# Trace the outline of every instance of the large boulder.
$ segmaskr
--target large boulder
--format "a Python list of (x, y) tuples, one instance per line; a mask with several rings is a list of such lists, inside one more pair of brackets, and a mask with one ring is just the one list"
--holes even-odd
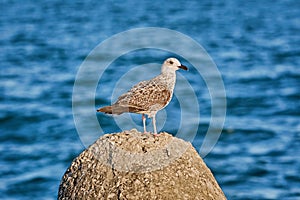
[(175, 137), (167, 133), (161, 133), (157, 136), (141, 133), (134, 129), (132, 130), (119, 133), (105, 135), (100, 138), (92, 145), (78, 156), (64, 174), (59, 188), (58, 199), (175, 199), (226, 199), (223, 193), (211, 172), (191, 144)]

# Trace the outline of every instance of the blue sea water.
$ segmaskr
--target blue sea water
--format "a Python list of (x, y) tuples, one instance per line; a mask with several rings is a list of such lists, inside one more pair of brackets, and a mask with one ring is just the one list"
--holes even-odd
[[(75, 127), (72, 112), (72, 94), (74, 84), (79, 67), (91, 51), (101, 42), (115, 34), (134, 28), (153, 27), (161, 27), (178, 31), (191, 37), (205, 48), (220, 70), (226, 90), (227, 110), (225, 125), (220, 138), (213, 150), (204, 159), (212, 171), (228, 199), (300, 199), (300, 68), (300, 2), (296, 0), (268, 1), (176, 1), (172, 2), (104, 1), (14, 1), (2, 0), (0, 4), (0, 75), (1, 79), (0, 114), (0, 199), (56, 199), (61, 177), (72, 161), (85, 147)], [(116, 60), (106, 72), (106, 91), (99, 85), (95, 100), (97, 106), (107, 105), (111, 100), (107, 97), (112, 91), (113, 77), (122, 77), (126, 66), (132, 67), (151, 62), (162, 62), (167, 53), (157, 51), (144, 50), (125, 55)], [(201, 108), (201, 115), (199, 129), (193, 143), (198, 151), (209, 124), (211, 102), (203, 81), (192, 79), (191, 70), (187, 72), (178, 72), (189, 80), (192, 86), (199, 86), (197, 93)], [(166, 110), (172, 113), (175, 124), (167, 120), (162, 129), (173, 133), (176, 128), (178, 100), (174, 98)], [(112, 118), (99, 114), (98, 119), (105, 132), (119, 131), (115, 127)], [(132, 84), (149, 77), (145, 72), (136, 76), (131, 76)], [(135, 122), (140, 123), (139, 116), (132, 116)], [(94, 60), (101, 63), (101, 55)], [(189, 53), (193, 56), (193, 48)], [(184, 64), (190, 64), (184, 60)]]

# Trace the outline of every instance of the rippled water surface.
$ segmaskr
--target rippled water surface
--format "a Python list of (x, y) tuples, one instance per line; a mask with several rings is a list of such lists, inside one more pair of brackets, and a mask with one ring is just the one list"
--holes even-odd
[[(83, 138), (77, 134), (72, 113), (72, 93), (77, 71), (87, 55), (100, 43), (114, 34), (133, 28), (152, 27), (163, 27), (178, 31), (187, 35), (203, 46), (218, 66), (224, 82), (227, 98), (227, 111), (225, 124), (221, 137), (211, 153), (203, 159), (211, 169), (228, 199), (300, 199), (300, 69), (300, 18), (300, 2), (296, 0), (274, 1), (196, 1), (152, 2), (144, 3), (136, 1), (123, 2), (77, 1), (11, 1), (5, 0), (0, 2), (0, 61), (1, 65), (0, 128), (0, 199), (55, 199), (61, 177), (73, 159), (85, 148)], [(158, 73), (159, 65), (167, 56), (174, 55), (169, 52), (143, 49), (122, 56), (113, 62), (106, 71), (97, 90), (95, 101), (97, 106), (102, 106), (111, 102), (111, 95), (120, 93), (138, 81), (150, 78)], [(210, 95), (203, 80), (194, 74), (193, 66), (188, 66), (192, 69), (188, 72), (179, 72), (191, 85), (194, 89), (200, 104), (200, 123), (193, 144), (199, 151), (205, 134), (208, 128), (211, 111)], [(164, 123), (157, 125), (163, 130), (175, 134), (180, 122), (180, 99), (174, 98), (166, 110), (159, 113), (160, 119), (165, 119)], [(112, 117), (97, 114), (99, 123), (105, 132), (120, 131)], [(106, 55), (97, 55), (92, 61), (100, 66), (110, 53)], [(142, 129), (139, 115), (130, 115), (138, 129)], [(119, 79), (129, 80), (128, 84), (114, 90)], [(142, 74), (139, 70), (146, 66), (155, 68)], [(91, 142), (98, 137), (87, 133), (86, 139)], [(180, 81), (175, 87), (179, 92), (185, 89)], [(196, 121), (192, 117), (184, 120), (192, 125)], [(184, 64), (189, 65), (188, 61), (182, 58)], [(190, 105), (190, 98), (184, 100)], [(190, 56), (195, 51), (189, 49)], [(178, 41), (165, 41), (169, 43)], [(151, 122), (147, 125), (151, 128)]]

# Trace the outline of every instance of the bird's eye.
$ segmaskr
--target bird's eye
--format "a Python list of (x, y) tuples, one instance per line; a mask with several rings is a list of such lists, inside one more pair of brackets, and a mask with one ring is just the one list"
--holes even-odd
[(173, 62), (173, 61), (169, 61), (169, 62), (172, 66)]

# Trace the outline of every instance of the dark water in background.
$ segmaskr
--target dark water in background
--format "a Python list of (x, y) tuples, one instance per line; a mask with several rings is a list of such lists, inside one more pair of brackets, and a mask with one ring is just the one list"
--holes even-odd
[[(71, 162), (84, 148), (77, 134), (72, 117), (72, 90), (77, 70), (84, 59), (95, 46), (112, 35), (131, 28), (152, 26), (169, 28), (184, 33), (203, 45), (214, 60), (222, 74), (226, 89), (228, 106), (225, 127), (220, 139), (214, 149), (205, 159), (225, 193), (228, 199), (300, 199), (300, 91), (300, 22), (299, 18), (300, 2), (296, 0), (276, 1), (225, 1), (214, 3), (209, 1), (144, 3), (130, 2), (112, 2), (106, 3), (95, 1), (78, 2), (74, 1), (4, 1), (0, 2), (0, 60), (1, 66), (0, 133), (0, 199), (55, 199), (61, 177)], [(116, 61), (115, 65), (127, 65), (134, 66), (140, 63), (140, 59), (148, 59), (143, 62), (159, 62), (164, 58), (158, 58), (150, 52), (134, 55)], [(203, 119), (210, 118), (209, 99), (203, 90), (199, 97)], [(199, 127), (199, 132), (193, 144), (197, 147), (201, 145), (201, 134), (205, 133), (208, 123), (204, 120)], [(95, 103), (104, 105), (109, 100), (98, 94)], [(176, 98), (167, 108), (176, 110)], [(107, 131), (114, 129), (107, 121), (105, 126)], [(168, 125), (164, 130), (170, 130)]]

